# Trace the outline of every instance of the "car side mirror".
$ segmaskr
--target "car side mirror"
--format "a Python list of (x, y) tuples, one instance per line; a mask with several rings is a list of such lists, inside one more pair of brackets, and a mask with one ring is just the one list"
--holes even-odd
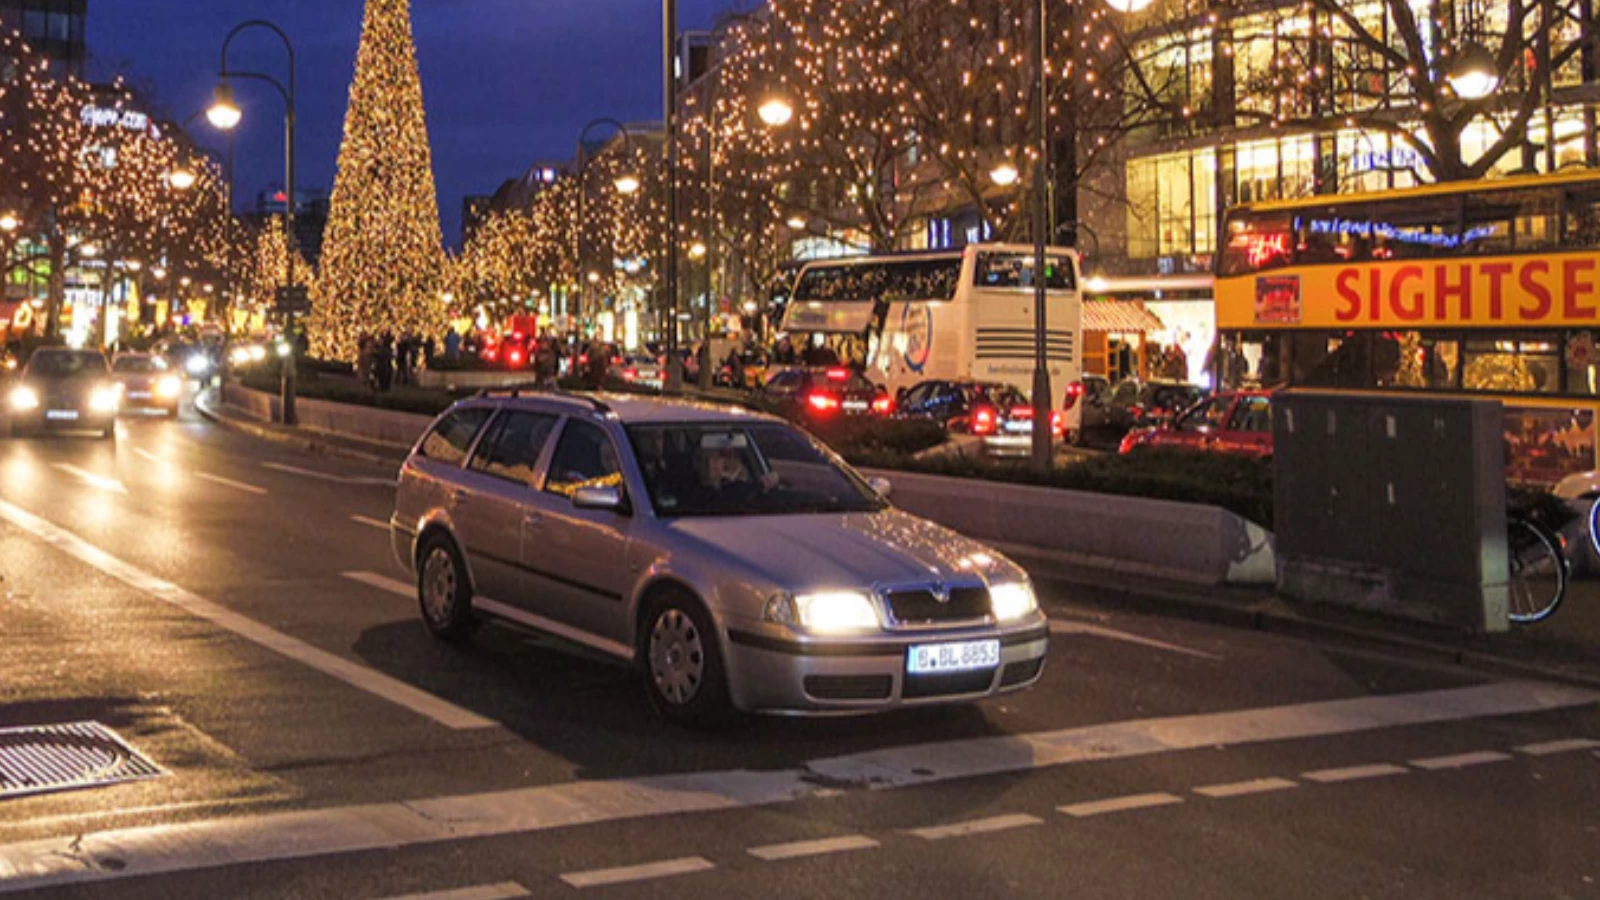
[(575, 489), (571, 496), (572, 505), (577, 509), (607, 511), (621, 514), (625, 508), (625, 502), (621, 489), (615, 486), (586, 486)]
[(880, 477), (872, 477), (867, 480), (868, 486), (881, 497), (887, 499), (892, 493), (892, 484), (888, 479)]

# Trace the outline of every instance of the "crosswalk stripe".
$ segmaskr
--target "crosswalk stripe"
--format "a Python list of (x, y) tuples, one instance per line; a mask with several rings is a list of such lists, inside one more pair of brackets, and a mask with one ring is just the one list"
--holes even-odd
[(1408, 773), (1408, 769), (1402, 766), (1391, 764), (1371, 764), (1349, 767), (1309, 771), (1301, 774), (1302, 779), (1316, 783), (1331, 784)]
[(585, 888), (640, 881), (704, 871), (716, 867), (711, 862), (700, 857), (686, 857), (676, 859), (630, 866), (563, 874), (560, 879), (575, 888)]
[(879, 842), (860, 834), (816, 840), (801, 841), (750, 848), (747, 852), (751, 855), (767, 861), (775, 861), (880, 847)]
[(1495, 751), (1477, 751), (1468, 753), (1411, 760), (1409, 764), (1414, 767), (1430, 771), (1456, 769), (1513, 759), (1510, 755)]
[(1515, 748), (1517, 752), (1532, 756), (1542, 756), (1589, 749), (1600, 749), (1600, 741), (1583, 738), (1572, 738), (1523, 745)]
[(1214, 799), (1223, 799), (1291, 789), (1298, 787), (1296, 782), (1281, 778), (1272, 777), (1222, 784), (1199, 787), (1194, 789), (1195, 793)]
[(498, 883), (432, 892), (415, 893), (385, 898), (383, 900), (510, 900), (532, 896), (531, 892), (516, 882)]
[(1058, 811), (1071, 817), (1080, 818), (1111, 813), (1136, 810), (1183, 803), (1183, 798), (1167, 793), (1145, 793), (1101, 800), (1077, 803), (1059, 807)]
[(1010, 814), (944, 825), (909, 830), (909, 834), (929, 841), (979, 834), (983, 834), (1042, 824), (1043, 820), (1035, 816), (1024, 814)]

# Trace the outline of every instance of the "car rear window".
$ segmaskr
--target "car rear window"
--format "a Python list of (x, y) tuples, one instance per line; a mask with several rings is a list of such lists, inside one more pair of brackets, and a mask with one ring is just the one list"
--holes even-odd
[(479, 445), (470, 464), (472, 470), (527, 485), (533, 484), (538, 461), (557, 421), (557, 416), (535, 413), (511, 412), (502, 415)]
[(448, 464), (458, 465), (464, 460), (473, 439), (491, 412), (488, 408), (478, 407), (461, 410), (446, 416), (424, 439), (418, 451), (419, 455)]

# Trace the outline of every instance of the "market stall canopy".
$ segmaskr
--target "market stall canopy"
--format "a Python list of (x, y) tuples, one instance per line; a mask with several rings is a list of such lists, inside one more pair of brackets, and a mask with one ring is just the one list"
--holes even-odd
[(1141, 301), (1131, 300), (1086, 300), (1083, 304), (1083, 330), (1087, 332), (1094, 331), (1112, 333), (1148, 333), (1162, 331), (1165, 327), (1161, 320), (1147, 309)]

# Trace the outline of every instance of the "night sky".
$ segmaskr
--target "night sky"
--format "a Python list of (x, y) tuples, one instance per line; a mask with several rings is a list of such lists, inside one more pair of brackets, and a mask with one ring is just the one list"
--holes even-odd
[[(629, 122), (660, 119), (660, 3), (656, 0), (412, 0), (412, 11), (446, 244), (457, 244), (462, 196), (492, 193), (504, 179), (523, 172), (534, 160), (571, 157), (579, 130), (592, 118), (606, 114)], [(182, 123), (209, 103), (223, 37), (238, 22), (261, 16), (279, 23), (297, 44), (299, 86), (298, 179), (302, 187), (331, 190), (364, 6), (362, 0), (89, 0), (89, 75), (102, 79), (118, 72), (153, 100), (156, 111)], [(270, 87), (241, 82), (236, 86), (247, 117), (239, 130), (238, 196), (241, 206), (283, 175), (281, 102)], [(236, 40), (229, 56), (234, 68), (283, 73), (283, 52), (271, 33), (259, 29)], [(753, 8), (759, 0), (680, 0), (680, 29), (709, 28), (722, 10)], [(188, 127), (201, 143), (224, 148), (202, 116)]]

